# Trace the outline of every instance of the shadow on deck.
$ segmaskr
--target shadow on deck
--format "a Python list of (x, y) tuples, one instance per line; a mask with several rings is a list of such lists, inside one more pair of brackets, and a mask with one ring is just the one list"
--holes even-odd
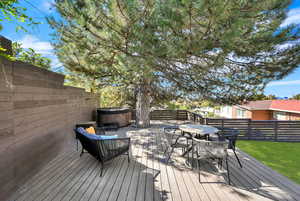
[(53, 160), (15, 193), (9, 200), (20, 201), (27, 201), (34, 200), (38, 201), (47, 200), (70, 200), (74, 201), (78, 200), (123, 201), (163, 201), (167, 200), (180, 201), (202, 201), (209, 200), (213, 201), (224, 200), (228, 201), (243, 200), (299, 200), (300, 196), (300, 186), (292, 182), (285, 177), (275, 172), (269, 168), (263, 165), (253, 158), (240, 151), (238, 153), (244, 168), (240, 168), (235, 158), (230, 154), (229, 164), (231, 172), (232, 186), (227, 185), (226, 173), (218, 174), (210, 164), (205, 165), (201, 175), (202, 182), (199, 184), (197, 172), (187, 168), (184, 164), (185, 160), (175, 154), (171, 162), (167, 166), (163, 153), (167, 145), (167, 141), (161, 128), (167, 124), (159, 122), (154, 122), (153, 126), (148, 129), (139, 129), (131, 127), (122, 128), (116, 133), (120, 136), (130, 136), (132, 140), (132, 155), (130, 164), (127, 162), (127, 158), (122, 156), (112, 161), (106, 165), (103, 177), (99, 177), (99, 163), (92, 157), (88, 154), (84, 154), (81, 158), (74, 145), (74, 151), (62, 153)]

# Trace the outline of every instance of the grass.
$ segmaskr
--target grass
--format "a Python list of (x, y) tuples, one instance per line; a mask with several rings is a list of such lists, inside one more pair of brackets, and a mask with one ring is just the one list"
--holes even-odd
[(300, 184), (300, 143), (278, 142), (253, 141), (245, 141), (239, 140), (237, 145), (240, 149), (252, 156), (266, 165), (297, 183)]

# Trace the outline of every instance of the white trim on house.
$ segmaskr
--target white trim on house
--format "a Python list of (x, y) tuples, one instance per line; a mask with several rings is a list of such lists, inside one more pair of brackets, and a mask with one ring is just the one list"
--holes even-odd
[(294, 113), (300, 114), (300, 111), (288, 110), (284, 110), (273, 108), (266, 108), (268, 109), (264, 108), (252, 108), (243, 106), (239, 106), (237, 107), (242, 108), (246, 110), (253, 111), (264, 110), (279, 111), (285, 112)]
[(282, 110), (274, 108), (270, 108), (267, 110), (278, 111), (287, 112), (291, 113), (295, 113), (300, 114), (300, 111), (286, 110)]

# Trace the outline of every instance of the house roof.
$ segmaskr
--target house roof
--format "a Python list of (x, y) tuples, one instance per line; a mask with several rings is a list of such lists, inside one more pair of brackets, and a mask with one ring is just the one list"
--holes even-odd
[(246, 104), (242, 105), (239, 106), (241, 107), (250, 110), (270, 110), (283, 111), (296, 113), (300, 113), (300, 100), (266, 100), (262, 101), (251, 101)]

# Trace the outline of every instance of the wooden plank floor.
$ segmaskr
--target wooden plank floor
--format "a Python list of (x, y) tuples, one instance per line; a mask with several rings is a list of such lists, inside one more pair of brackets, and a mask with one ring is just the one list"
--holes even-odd
[(166, 125), (159, 122), (154, 122), (153, 126), (148, 129), (138, 129), (131, 127), (122, 128), (116, 133), (120, 136), (130, 136), (132, 140), (131, 159), (130, 163), (127, 162), (127, 156), (118, 157), (106, 165), (103, 178), (99, 176), (99, 163), (87, 153), (80, 157), (74, 146), (74, 150), (60, 154), (15, 193), (8, 201), (37, 201), (56, 200), (85, 201), (89, 200), (94, 201), (98, 200), (103, 201), (207, 201), (219, 201), (224, 200), (228, 201), (275, 200), (300, 200), (300, 186), (290, 181), (285, 177), (277, 173), (246, 154), (239, 151), (238, 154), (243, 164), (243, 168), (239, 167), (236, 160), (231, 152), (229, 161), (230, 171), (232, 182), (231, 186), (227, 185), (226, 172), (219, 174), (212, 170), (215, 168), (207, 164), (204, 168), (201, 175), (201, 183), (199, 182), (197, 172), (187, 168), (184, 164), (185, 160), (175, 153), (170, 163), (165, 164), (165, 157), (163, 153), (168, 143), (166, 138), (162, 131), (162, 127)]

